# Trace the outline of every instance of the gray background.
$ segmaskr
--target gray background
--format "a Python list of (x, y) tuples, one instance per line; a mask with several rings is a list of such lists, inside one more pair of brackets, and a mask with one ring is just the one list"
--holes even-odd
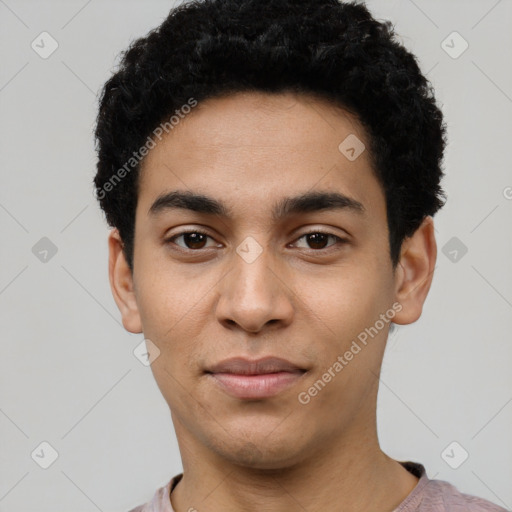
[[(174, 3), (167, 1), (56, 1), (0, 0), (1, 65), (0, 70), (1, 168), (0, 209), (0, 300), (2, 356), (0, 360), (0, 511), (124, 511), (149, 499), (154, 491), (182, 469), (170, 415), (150, 372), (132, 353), (144, 336), (125, 333), (109, 288), (107, 270), (107, 227), (92, 194), (95, 157), (92, 133), (99, 90), (126, 44), (160, 23)], [(512, 1), (373, 0), (367, 3), (377, 17), (393, 20), (404, 44), (418, 56), (422, 68), (434, 85), (448, 124), (450, 141), (445, 160), (447, 205), (435, 218), (439, 253), (434, 282), (421, 319), (413, 325), (398, 328), (389, 340), (383, 369), (379, 406), (379, 433), (383, 449), (393, 458), (423, 462), (431, 478), (446, 479), (464, 491), (512, 508), (512, 371), (512, 268), (512, 180), (510, 152), (512, 129)], [(45, 60), (30, 45), (46, 30), (60, 46)], [(58, 458), (47, 470), (40, 467), (52, 457), (45, 440), (58, 452)], [(463, 457), (464, 449), (470, 456), (457, 470), (449, 466)], [(455, 59), (464, 42), (451, 32), (457, 31), (470, 46)], [(46, 236), (58, 251), (53, 255), (48, 242)]]

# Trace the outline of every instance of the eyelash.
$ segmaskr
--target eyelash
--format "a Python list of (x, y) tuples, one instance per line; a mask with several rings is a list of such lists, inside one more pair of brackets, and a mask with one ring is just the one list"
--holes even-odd
[[(348, 240), (345, 239), (326, 231), (316, 229), (309, 232), (303, 234), (295, 240), (295, 242), (309, 235), (314, 234), (321, 234), (329, 236), (335, 238), (336, 242), (333, 244), (321, 249), (315, 249), (309, 248), (310, 251), (317, 252), (326, 251), (330, 250), (330, 248), (348, 243)], [(200, 234), (213, 239), (207, 232), (200, 229), (195, 228), (191, 230), (182, 231), (165, 240), (165, 244), (173, 244), (177, 246), (181, 250), (187, 252), (199, 252), (204, 249), (193, 249), (182, 247), (178, 245), (174, 242), (175, 239), (187, 234)]]

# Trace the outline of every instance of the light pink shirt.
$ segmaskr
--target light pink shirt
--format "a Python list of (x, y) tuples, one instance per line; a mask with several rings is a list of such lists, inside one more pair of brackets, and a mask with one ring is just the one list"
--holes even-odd
[[(407, 470), (419, 478), (417, 485), (412, 491), (393, 512), (507, 512), (505, 509), (486, 500), (466, 494), (461, 493), (453, 486), (446, 481), (428, 479), (423, 465), (412, 462), (400, 462)], [(132, 509), (128, 512), (175, 512), (170, 501), (170, 494), (183, 475), (179, 474), (174, 477), (163, 487), (157, 490), (150, 502)]]

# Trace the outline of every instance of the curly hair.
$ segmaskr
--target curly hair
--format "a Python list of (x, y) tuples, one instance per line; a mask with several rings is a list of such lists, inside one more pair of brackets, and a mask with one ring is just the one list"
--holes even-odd
[[(256, 91), (268, 93), (297, 92), (323, 98), (355, 115), (365, 130), (369, 139), (367, 146), (375, 175), (383, 189), (386, 201), (390, 255), (394, 269), (398, 262), (403, 241), (414, 233), (426, 216), (432, 215), (444, 205), (446, 197), (441, 187), (443, 153), (446, 145), (446, 129), (442, 113), (436, 104), (432, 85), (420, 71), (416, 58), (397, 41), (392, 22), (375, 20), (364, 4), (334, 0), (194, 0), (173, 8), (162, 24), (134, 42), (122, 53), (119, 66), (102, 89), (95, 133), (98, 158), (94, 183), (97, 197), (109, 225), (118, 228), (128, 264), (133, 271), (134, 235), (140, 161), (132, 162), (133, 170), (125, 168), (127, 163), (144, 143), (153, 130), (193, 97), (197, 102), (243, 91)], [(123, 169), (122, 178), (113, 183), (112, 178)]]

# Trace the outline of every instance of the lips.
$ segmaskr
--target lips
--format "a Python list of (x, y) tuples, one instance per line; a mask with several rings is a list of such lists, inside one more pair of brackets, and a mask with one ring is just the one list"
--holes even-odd
[(308, 371), (284, 359), (275, 357), (267, 357), (253, 361), (242, 358), (231, 358), (210, 367), (206, 372), (223, 391), (235, 398), (246, 400), (259, 400), (274, 396), (295, 384)]
[(281, 358), (271, 356), (252, 361), (241, 357), (231, 358), (221, 362), (209, 368), (206, 373), (225, 373), (245, 375), (257, 375), (284, 372), (306, 371), (295, 364)]

